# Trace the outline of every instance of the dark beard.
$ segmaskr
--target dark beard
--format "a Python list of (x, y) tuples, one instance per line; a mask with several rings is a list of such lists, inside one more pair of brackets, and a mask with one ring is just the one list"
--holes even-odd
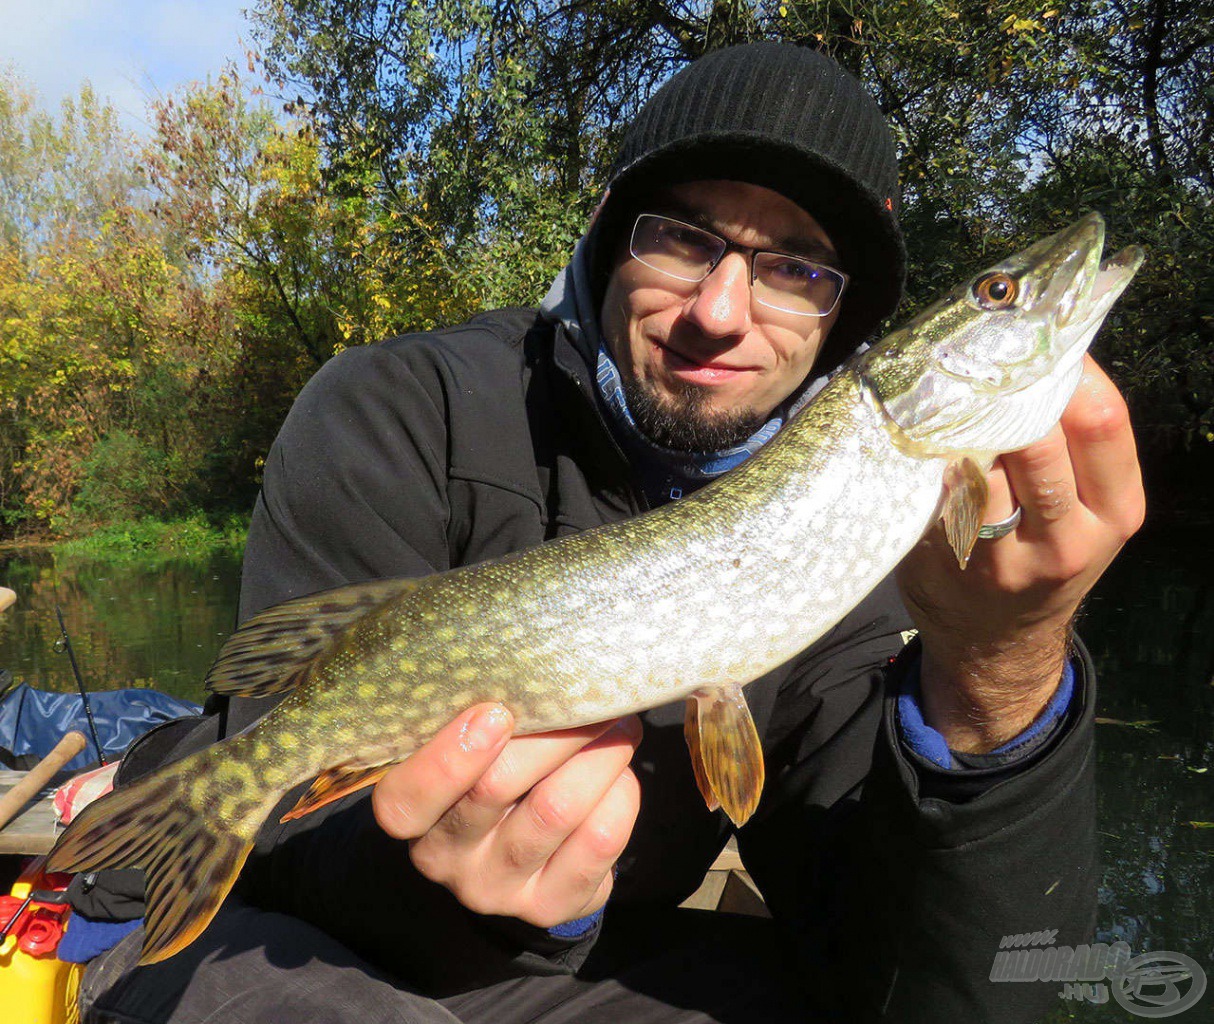
[(762, 426), (764, 419), (753, 407), (721, 412), (707, 408), (707, 392), (698, 386), (674, 381), (672, 394), (656, 391), (649, 385), (623, 375), (622, 383), (628, 408), (641, 432), (658, 446), (678, 452), (709, 453), (721, 451), (745, 441)]

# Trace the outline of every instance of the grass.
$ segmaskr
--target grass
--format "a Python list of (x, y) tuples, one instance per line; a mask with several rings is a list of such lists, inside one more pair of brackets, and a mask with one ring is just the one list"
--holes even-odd
[(239, 553), (243, 548), (247, 530), (247, 518), (233, 514), (218, 523), (198, 512), (181, 519), (169, 521), (148, 518), (111, 524), (79, 537), (57, 542), (52, 545), (55, 554), (77, 559), (115, 563), (132, 562), (203, 561), (218, 553)]

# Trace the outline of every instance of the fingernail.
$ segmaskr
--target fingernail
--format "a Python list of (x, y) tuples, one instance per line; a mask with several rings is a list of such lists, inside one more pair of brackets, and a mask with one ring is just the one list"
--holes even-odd
[(510, 728), (510, 716), (506, 709), (500, 705), (493, 705), (479, 711), (464, 723), (460, 735), (460, 746), (462, 750), (469, 753), (487, 750), (495, 746), (505, 738)]

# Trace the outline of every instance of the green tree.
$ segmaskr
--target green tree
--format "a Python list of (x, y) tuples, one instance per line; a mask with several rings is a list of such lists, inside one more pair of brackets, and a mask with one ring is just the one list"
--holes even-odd
[(262, 0), (254, 14), (266, 67), (316, 125), (327, 186), (339, 193), (353, 180), (375, 191), (365, 196), (408, 220), (423, 211), (436, 227), (429, 237), (484, 303), (534, 301), (565, 257), (599, 191), (622, 126), (661, 80), (708, 49), (748, 39), (782, 38), (829, 51), (869, 85), (893, 125), (902, 156), (905, 226), (911, 251), (908, 307), (915, 308), (961, 275), (1095, 207), (1107, 215), (1112, 243), (1146, 242), (1148, 266), (1116, 311), (1098, 346), (1131, 398), (1142, 435), (1165, 448), (1209, 442), (1213, 348), (1210, 344), (1212, 137), (1214, 133), (1214, 4), (1209, 0), (1079, 0), (1025, 5), (1011, 0), (816, 0), (626, 3), (454, 0), (424, 6), (400, 0)]
[(420, 237), (445, 254), (451, 289), (474, 291), (474, 305), (537, 300), (567, 255), (596, 200), (622, 126), (644, 98), (670, 73), (708, 48), (762, 36), (767, 15), (745, 2), (635, 4), (586, 0), (500, 4), (481, 0), (444, 0), (426, 5), (400, 0), (263, 0), (253, 14), (269, 75), (294, 97), (292, 111), (306, 110), (318, 128), (328, 185), (338, 194), (373, 183), (382, 206), (396, 214), (404, 251), (416, 245), (416, 225), (425, 225)]
[(77, 96), (65, 99), (56, 118), (38, 109), (35, 96), (10, 73), (0, 75), (0, 240), (28, 256), (70, 234), (89, 234), (99, 231), (109, 211), (140, 185), (137, 171), (130, 158), (133, 138), (119, 127), (116, 111), (100, 100), (86, 83)]
[(1155, 455), (1199, 446), (1209, 451), (1214, 437), (1214, 183), (1210, 145), (1214, 121), (1214, 3), (1204, 0), (1182, 5), (1172, 0), (1101, 0), (1075, 9), (1062, 21), (1054, 48), (1073, 69), (1065, 88), (1042, 94), (1025, 118), (1025, 135), (1033, 140), (1042, 172), (1033, 179), (1017, 208), (1016, 224), (1022, 234), (1033, 234), (1093, 207), (1104, 212), (1114, 244), (1137, 242), (1146, 245), (1149, 259), (1097, 345), (1097, 350), (1127, 391), (1150, 465)]
[(310, 372), (342, 347), (460, 320), (482, 306), (537, 301), (570, 251), (601, 191), (622, 127), (662, 80), (706, 50), (749, 39), (782, 38), (829, 51), (867, 83), (888, 115), (901, 148), (912, 309), (961, 275), (1095, 207), (1105, 213), (1113, 243), (1145, 242), (1150, 260), (1097, 343), (1134, 405), (1141, 435), (1157, 452), (1207, 445), (1214, 439), (1214, 235), (1210, 143), (1214, 130), (1214, 0), (1076, 0), (1064, 3), (831, 0), (660, 0), (642, 5), (596, 0), (437, 0), (261, 0), (254, 14), (266, 70), (289, 99), (285, 122), (235, 70), (153, 105), (154, 136), (140, 147), (118, 129), (115, 115), (86, 89), (52, 118), (10, 77), (0, 82), (0, 508), (9, 524), (26, 516), (42, 522), (248, 500), (264, 453), (289, 401)]

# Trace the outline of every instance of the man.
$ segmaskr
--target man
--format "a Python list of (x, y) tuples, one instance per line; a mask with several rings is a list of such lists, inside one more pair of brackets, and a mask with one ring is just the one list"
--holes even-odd
[[(732, 831), (724, 817), (703, 808), (683, 747), (681, 706), (558, 734), (512, 738), (509, 712), (491, 704), (469, 709), (373, 789), (283, 826), (272, 813), (235, 895), (191, 948), (159, 966), (132, 971), (138, 932), (100, 960), (84, 982), (89, 1019), (491, 1021), (1034, 1020), (1055, 996), (1050, 985), (996, 985), (987, 978), (1002, 935), (1057, 928), (1058, 943), (1082, 941), (1090, 924), (1095, 866), (1091, 745), (1094, 676), (1086, 656), (1069, 648), (1069, 624), (1081, 599), (1142, 516), (1141, 486), (1123, 403), (1092, 365), (1057, 432), (992, 472), (991, 518), (1024, 517), (1005, 538), (983, 543), (964, 575), (933, 537), (908, 557), (899, 577), (921, 639), (902, 649), (908, 622), (894, 582), (888, 580), (819, 643), (747, 689), (769, 767), (764, 801), (737, 841), (777, 923), (678, 911)], [(597, 219), (539, 311), (493, 312), (457, 328), (347, 352), (327, 365), (301, 394), (270, 456), (246, 551), (241, 617), (289, 598), (358, 580), (430, 573), (500, 555), (673, 501), (755, 452), (898, 303), (904, 272), (893, 141), (872, 99), (830, 59), (792, 46), (755, 44), (710, 54), (667, 82), (632, 125)], [(192, 734), (133, 758), (135, 766), (247, 727), (269, 702), (236, 699)]]

